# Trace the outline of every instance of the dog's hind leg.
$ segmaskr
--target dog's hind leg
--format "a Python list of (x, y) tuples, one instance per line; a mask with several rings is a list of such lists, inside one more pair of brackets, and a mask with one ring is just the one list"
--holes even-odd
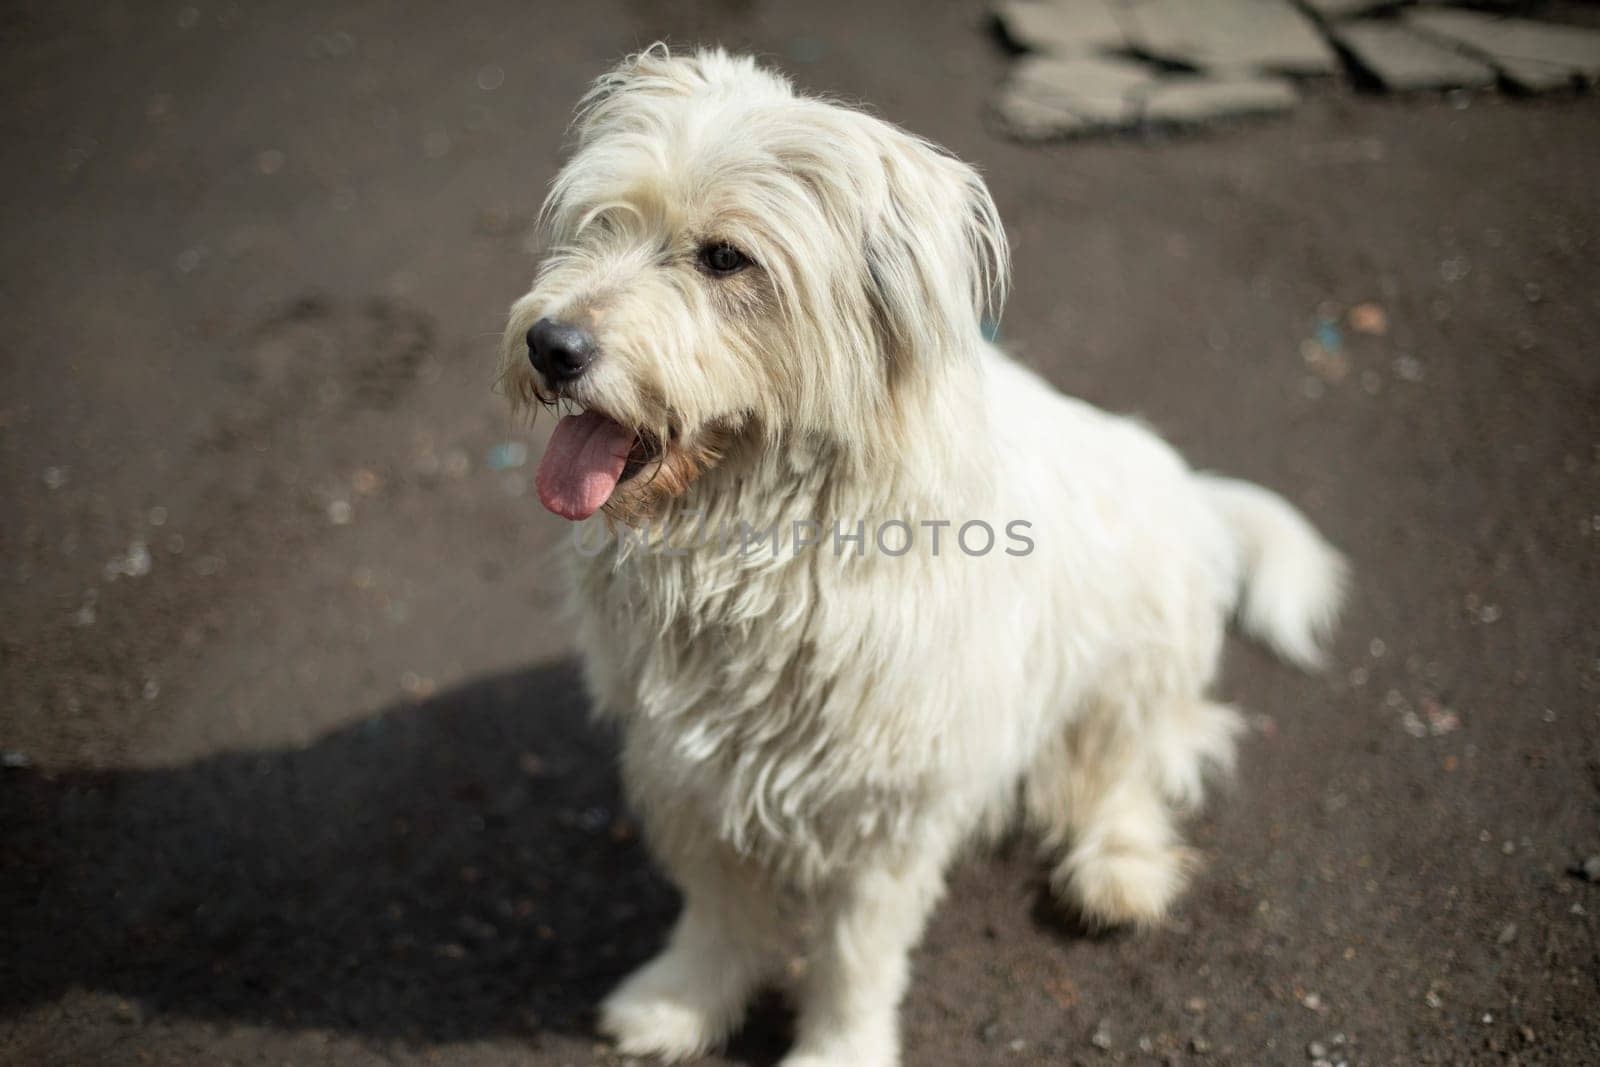
[(1024, 785), (1025, 816), (1054, 858), (1051, 886), (1063, 902), (1077, 907), (1089, 922), (1102, 925), (1151, 924), (1160, 920), (1186, 883), (1195, 855), (1181, 843), (1175, 824), (1176, 809), (1198, 803), (1205, 767), (1228, 764), (1240, 720), (1232, 709), (1195, 698), (1165, 700), (1150, 714), (1100, 702), (1080, 716), (1040, 753)]
[(700, 866), (680, 865), (677, 879), (686, 901), (664, 951), (629, 976), (600, 1006), (600, 1029), (615, 1040), (624, 1055), (655, 1055), (671, 1061), (694, 1057), (720, 1044), (739, 1024), (752, 993), (774, 971), (777, 920), (767, 895), (749, 881), (740, 865), (731, 861), (712, 861)]

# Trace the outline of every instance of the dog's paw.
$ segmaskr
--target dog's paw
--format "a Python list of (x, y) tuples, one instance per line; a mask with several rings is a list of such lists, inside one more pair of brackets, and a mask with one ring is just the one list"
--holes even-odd
[(818, 1035), (814, 1033), (803, 1039), (791, 1053), (779, 1063), (779, 1067), (897, 1067), (899, 1060), (898, 1038), (893, 1024), (887, 1022), (882, 1025)]
[(691, 1004), (662, 994), (634, 996), (620, 990), (604, 1002), (601, 1008), (600, 1030), (615, 1041), (620, 1052), (632, 1056), (654, 1055), (671, 1062), (698, 1056), (718, 1043), (722, 1036), (703, 1011)]
[(812, 1051), (798, 1049), (782, 1060), (778, 1067), (896, 1067), (899, 1061), (896, 1050), (843, 1048)]
[(1077, 906), (1089, 922), (1109, 926), (1152, 926), (1160, 922), (1186, 883), (1196, 860), (1191, 850), (1177, 846), (1153, 848), (1126, 848), (1075, 853), (1058, 869), (1053, 880), (1059, 894), (1067, 902)]
[(625, 1055), (639, 1056), (654, 1055), (671, 1062), (697, 1056), (722, 1043), (742, 1006), (734, 990), (720, 988), (709, 976), (698, 976), (680, 959), (668, 953), (645, 966), (624, 982), (600, 1006), (599, 1027)]

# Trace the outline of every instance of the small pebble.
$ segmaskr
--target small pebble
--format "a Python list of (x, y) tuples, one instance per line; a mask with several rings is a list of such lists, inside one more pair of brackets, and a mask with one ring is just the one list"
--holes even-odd
[(1402, 354), (1395, 359), (1394, 364), (1395, 373), (1403, 380), (1411, 382), (1421, 381), (1423, 377), (1423, 369), (1421, 364), (1415, 357)]
[(427, 159), (440, 159), (449, 154), (452, 142), (447, 131), (440, 129), (428, 131), (423, 140), (423, 152)]
[(1590, 883), (1600, 883), (1600, 853), (1589, 857), (1574, 871)]
[(497, 65), (487, 65), (480, 69), (477, 76), (477, 86), (484, 91), (492, 91), (499, 88), (505, 82), (506, 74), (504, 68)]
[(130, 546), (127, 552), (121, 561), (121, 573), (129, 577), (142, 577), (149, 574), (152, 566), (152, 558), (147, 546), (143, 541), (135, 541)]
[(1321, 1041), (1311, 1041), (1307, 1047), (1307, 1056), (1315, 1060), (1324, 1059), (1327, 1055), (1328, 1051), (1328, 1047)]
[(356, 43), (352, 35), (344, 31), (314, 36), (306, 47), (307, 57), (314, 60), (334, 59), (348, 55), (355, 49)]
[(1113, 1046), (1112, 1037), (1107, 1023), (1103, 1021), (1097, 1025), (1091, 1037), (1091, 1044), (1100, 1049), (1107, 1050)]
[(520, 468), (526, 464), (528, 457), (528, 449), (524, 443), (515, 441), (495, 445), (489, 449), (485, 459), (485, 464), (491, 471), (502, 471)]
[(487, 236), (504, 236), (511, 233), (518, 228), (519, 221), (513, 213), (503, 206), (491, 206), (480, 209), (476, 222), (476, 231)]
[(1455, 711), (1442, 705), (1432, 696), (1424, 695), (1419, 702), (1423, 713), (1426, 717), (1428, 732), (1437, 735), (1453, 732), (1460, 727), (1460, 717)]
[(1369, 302), (1356, 305), (1350, 309), (1347, 318), (1351, 329), (1358, 333), (1379, 336), (1386, 334), (1388, 330), (1388, 318), (1383, 306)]

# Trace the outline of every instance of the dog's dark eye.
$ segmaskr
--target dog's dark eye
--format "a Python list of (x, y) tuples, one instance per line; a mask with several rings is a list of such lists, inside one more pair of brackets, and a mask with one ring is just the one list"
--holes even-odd
[(704, 245), (700, 251), (700, 260), (705, 268), (715, 274), (722, 275), (731, 274), (750, 264), (748, 258), (731, 244), (723, 242)]

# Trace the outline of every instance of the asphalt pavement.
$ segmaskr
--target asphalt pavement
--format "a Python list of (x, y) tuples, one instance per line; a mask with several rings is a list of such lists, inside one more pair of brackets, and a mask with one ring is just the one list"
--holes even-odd
[[(1295, 500), (1353, 560), (1357, 585), (1329, 672), (1308, 677), (1235, 640), (1220, 689), (1251, 721), (1236, 777), (1189, 827), (1206, 866), (1169, 925), (1148, 935), (1091, 936), (1055, 911), (1026, 840), (963, 862), (919, 952), (905, 1014), (906, 1064), (1580, 1062), (1600, 1061), (1600, 887), (1580, 874), (1600, 843), (1600, 105), (1592, 94), (1383, 96), (1338, 83), (1304, 85), (1294, 112), (1204, 130), (1035, 145), (1009, 141), (987, 111), (1009, 61), (978, 4), (610, 1), (550, 6), (507, 3), (20, 4), (1, 15), (0, 500), (0, 1059), (15, 1064), (274, 1063), (613, 1064), (591, 1018), (597, 996), (658, 946), (676, 906), (618, 801), (612, 740), (588, 726), (557, 593), (567, 531), (530, 492), (543, 432), (515, 425), (490, 387), (503, 312), (532, 276), (531, 226), (583, 86), (622, 54), (660, 37), (758, 50), (808, 88), (863, 102), (980, 166), (1014, 244), (1016, 277), (1001, 339), (1065, 391), (1144, 417), (1203, 467), (1255, 479)], [(774, 1063), (793, 1020), (771, 997), (717, 1065)], [(1572, 4), (1549, 9), (1593, 27), (1600, 10)]]

